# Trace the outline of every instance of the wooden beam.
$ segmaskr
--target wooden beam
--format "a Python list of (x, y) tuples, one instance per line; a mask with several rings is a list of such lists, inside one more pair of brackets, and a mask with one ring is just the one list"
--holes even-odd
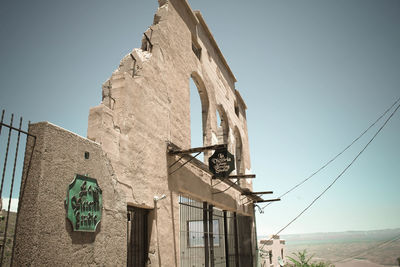
[(242, 195), (252, 195), (267, 194), (273, 194), (273, 191), (262, 191), (260, 192), (243, 192)]
[(185, 150), (173, 150), (171, 149), (167, 152), (173, 155), (190, 154), (199, 152), (203, 152), (209, 150), (215, 150), (227, 148), (227, 144), (219, 144), (221, 145), (216, 145), (210, 146), (193, 148)]
[(250, 174), (246, 175), (230, 175), (226, 177), (216, 177), (214, 176), (211, 178), (216, 179), (221, 179), (219, 180), (224, 179), (251, 179), (256, 178), (256, 175), (254, 174)]
[(270, 202), (280, 201), (281, 200), (279, 197), (278, 199), (274, 199), (264, 200), (259, 200), (253, 201), (253, 203), (257, 203)]

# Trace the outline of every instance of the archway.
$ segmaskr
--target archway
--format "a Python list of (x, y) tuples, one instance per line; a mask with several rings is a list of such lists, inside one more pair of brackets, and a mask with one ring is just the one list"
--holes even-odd
[[(209, 101), (206, 89), (202, 80), (197, 73), (193, 72), (190, 79), (190, 120), (191, 142), (191, 147), (199, 147), (206, 146), (210, 143), (208, 131), (208, 121)], [(204, 161), (203, 155), (199, 158)]]

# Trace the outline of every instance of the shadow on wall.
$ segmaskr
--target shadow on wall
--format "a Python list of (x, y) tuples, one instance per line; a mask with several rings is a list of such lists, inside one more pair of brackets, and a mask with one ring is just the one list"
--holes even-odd
[(65, 219), (65, 228), (69, 235), (73, 244), (89, 244), (95, 242), (96, 237), (99, 232), (101, 231), (101, 222), (98, 224), (95, 232), (83, 232), (73, 231), (73, 229), (70, 221), (66, 218)]
[(172, 191), (170, 191), (170, 205), (171, 211), (172, 223), (172, 227), (174, 239), (173, 238), (174, 250), (174, 257), (175, 265), (176, 267), (178, 266), (177, 255), (177, 251), (176, 236), (175, 221), (174, 204), (173, 206), (174, 202), (173, 195)]
[(147, 264), (152, 264), (152, 260), (153, 258), (154, 260), (156, 251), (153, 249), (151, 249), (151, 233), (153, 233), (153, 222), (157, 223), (156, 220), (157, 220), (156, 207), (155, 205), (155, 209), (151, 210), (149, 210), (147, 219), (148, 235), (147, 242), (147, 246), (146, 250), (148, 255), (147, 256)]

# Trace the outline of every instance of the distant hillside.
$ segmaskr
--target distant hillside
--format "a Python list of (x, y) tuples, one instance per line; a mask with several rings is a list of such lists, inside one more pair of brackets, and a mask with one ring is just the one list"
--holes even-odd
[(294, 252), (306, 249), (310, 255), (315, 254), (315, 258), (319, 258), (327, 260), (334, 263), (348, 258), (365, 259), (378, 264), (393, 266), (397, 266), (397, 258), (400, 257), (400, 228), (392, 229), (368, 231), (353, 231), (343, 232), (321, 233), (306, 234), (282, 235), (281, 238), (286, 240), (286, 249), (289, 256)]
[(322, 233), (304, 234), (284, 235), (280, 236), (292, 244), (298, 244), (304, 242), (311, 243), (309, 242), (320, 243), (330, 242), (328, 243), (337, 242), (358, 242), (381, 241), (385, 241), (393, 238), (400, 235), (400, 228), (395, 229), (376, 230), (368, 231), (352, 231), (340, 232)]

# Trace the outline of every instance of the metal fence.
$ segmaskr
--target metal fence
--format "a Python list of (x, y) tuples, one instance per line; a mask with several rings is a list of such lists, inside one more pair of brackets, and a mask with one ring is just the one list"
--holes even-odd
[[(0, 122), (0, 160), (1, 174), (0, 197), (0, 266), (12, 266), (16, 228), (18, 220), (18, 210), (22, 196), (24, 191), (21, 187), (21, 183), (23, 176), (27, 177), (30, 167), (30, 156), (24, 157), (25, 154), (26, 144), (29, 139), (33, 139), (33, 148), (36, 142), (36, 137), (23, 130), (23, 120), (21, 116), (15, 125), (14, 115), (12, 113), (8, 122), (5, 122), (5, 110), (2, 110)], [(25, 165), (25, 172), (23, 171)]]

